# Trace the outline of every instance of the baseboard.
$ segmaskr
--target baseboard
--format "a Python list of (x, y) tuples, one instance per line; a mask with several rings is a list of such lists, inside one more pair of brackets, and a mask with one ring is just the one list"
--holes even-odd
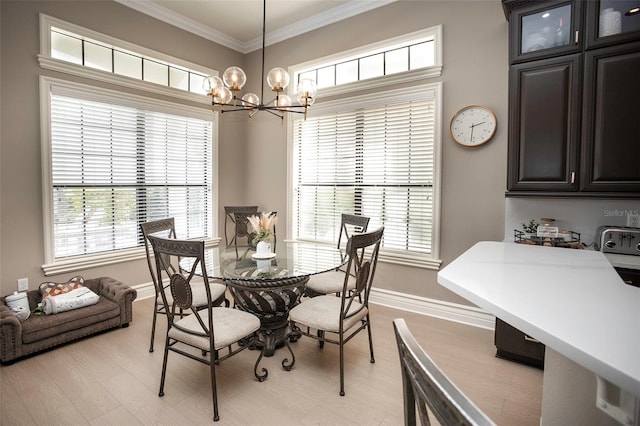
[(495, 326), (495, 317), (482, 309), (472, 306), (464, 305), (397, 292), (389, 290), (373, 288), (369, 300), (369, 302), (397, 309), (430, 316), (482, 328), (493, 330)]
[[(370, 302), (376, 304), (396, 309), (430, 316), (482, 328), (493, 330), (495, 326), (495, 317), (482, 309), (472, 306), (464, 305), (397, 292), (389, 290), (373, 288), (370, 297)], [(137, 296), (136, 300), (142, 300), (155, 297), (155, 293), (153, 287), (153, 283), (144, 283), (133, 287), (137, 292)]]
[(140, 284), (133, 286), (137, 293), (136, 301), (142, 300), (155, 297), (155, 293), (154, 286), (152, 282)]

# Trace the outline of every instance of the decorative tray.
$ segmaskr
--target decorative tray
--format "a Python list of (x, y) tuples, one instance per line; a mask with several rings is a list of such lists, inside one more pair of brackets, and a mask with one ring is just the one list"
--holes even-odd
[(514, 241), (517, 243), (535, 245), (581, 249), (585, 247), (583, 243), (580, 242), (580, 234), (572, 231), (566, 231), (561, 235), (557, 237), (548, 237), (538, 236), (534, 234), (529, 234), (519, 230), (514, 230)]

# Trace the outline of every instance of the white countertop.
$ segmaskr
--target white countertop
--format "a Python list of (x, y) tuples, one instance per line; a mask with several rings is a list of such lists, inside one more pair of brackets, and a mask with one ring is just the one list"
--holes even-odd
[(477, 243), (438, 273), (438, 282), (442, 285), (552, 348), (563, 355), (636, 396), (640, 396), (640, 288), (624, 284), (605, 255), (596, 251), (548, 247), (487, 241)]

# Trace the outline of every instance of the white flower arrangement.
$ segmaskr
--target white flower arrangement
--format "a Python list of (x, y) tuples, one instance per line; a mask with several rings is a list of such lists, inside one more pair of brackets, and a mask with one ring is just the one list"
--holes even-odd
[(255, 245), (260, 241), (264, 241), (269, 239), (273, 235), (273, 231), (275, 226), (277, 222), (277, 216), (273, 215), (272, 216), (272, 212), (262, 212), (260, 216), (249, 216), (247, 220), (251, 223), (254, 233), (256, 234), (252, 241)]

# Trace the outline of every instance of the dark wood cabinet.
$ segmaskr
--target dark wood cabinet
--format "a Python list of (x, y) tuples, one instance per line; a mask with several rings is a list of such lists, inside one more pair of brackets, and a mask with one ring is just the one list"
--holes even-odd
[(560, 57), (518, 64), (510, 68), (510, 88), (518, 88), (509, 92), (509, 141), (516, 141), (509, 151), (508, 186), (510, 190), (578, 190), (578, 183), (576, 177), (578, 162), (578, 149), (580, 130), (579, 123), (581, 91), (581, 59), (579, 53)]
[(504, 0), (503, 4), (509, 20), (510, 34), (509, 46), (511, 63), (515, 63), (540, 59), (578, 52), (582, 49), (582, 40), (580, 36), (582, 32), (583, 10), (581, 1), (563, 0), (540, 1)]
[[(640, 13), (629, 18), (619, 11), (630, 10), (640, 0), (564, 1), (502, 0), (510, 24), (509, 139), (507, 196), (559, 196), (640, 198), (640, 146), (637, 142), (640, 134), (640, 87), (637, 77), (640, 73)], [(571, 31), (571, 39), (559, 35), (555, 44), (549, 34), (557, 34)], [(534, 49), (532, 43), (539, 43)]]
[(495, 345), (497, 349), (496, 356), (530, 365), (540, 368), (544, 368), (545, 345), (529, 336), (498, 318), (496, 318), (494, 340)]
[(585, 52), (585, 70), (584, 103), (582, 134), (583, 152), (581, 188), (586, 191), (617, 191), (640, 192), (640, 42), (626, 44), (593, 50)]

